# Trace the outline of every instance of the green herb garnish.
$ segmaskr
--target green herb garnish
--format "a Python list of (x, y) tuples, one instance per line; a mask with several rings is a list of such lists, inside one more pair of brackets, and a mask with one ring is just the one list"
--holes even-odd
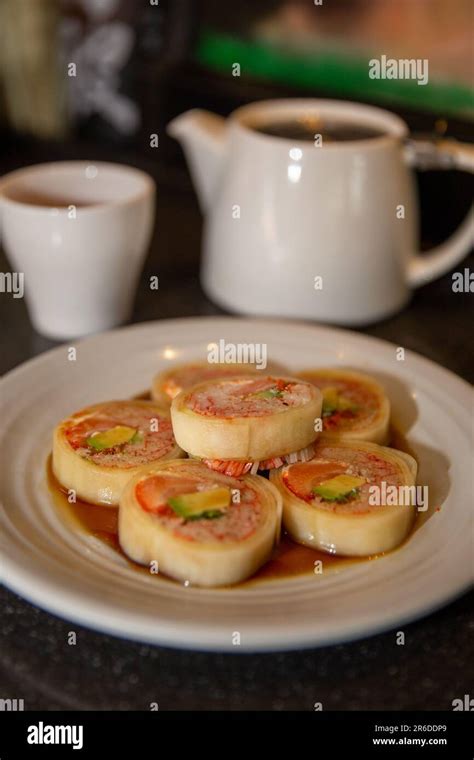
[(254, 395), (260, 398), (270, 399), (283, 397), (282, 391), (275, 388), (271, 388), (266, 390), (257, 392)]

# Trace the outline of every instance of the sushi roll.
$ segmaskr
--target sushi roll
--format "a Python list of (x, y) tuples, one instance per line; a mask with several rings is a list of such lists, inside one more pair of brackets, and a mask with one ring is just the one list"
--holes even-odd
[[(172, 401), (182, 390), (186, 390), (199, 383), (221, 378), (252, 374), (262, 374), (262, 370), (251, 364), (225, 363), (211, 363), (207, 361), (197, 361), (188, 363), (176, 365), (156, 375), (153, 379), (151, 393), (153, 399), (162, 405), (169, 405)], [(285, 370), (274, 363), (269, 363), (268, 368), (269, 372), (280, 372)]]
[(165, 462), (135, 476), (125, 487), (119, 506), (119, 539), (122, 550), (134, 561), (146, 565), (156, 561), (158, 571), (185, 583), (209, 587), (227, 585), (239, 582), (254, 574), (268, 559), (279, 537), (281, 521), (281, 498), (276, 488), (263, 477), (250, 475), (237, 479), (214, 472), (198, 461), (186, 459)]
[(322, 393), (312, 384), (295, 378), (267, 376), (262, 378), (249, 375), (201, 383), (187, 391), (182, 391), (172, 402), (171, 415), (176, 442), (190, 455), (201, 459), (211, 468), (236, 477), (251, 471), (281, 466), (285, 462), (311, 458), (313, 451), (312, 444), (318, 434), (315, 430), (315, 422), (321, 415)]
[(77, 498), (95, 504), (116, 506), (125, 483), (144, 466), (168, 459), (175, 459), (183, 455), (174, 438), (168, 409), (148, 401), (130, 400), (100, 403), (86, 408), (61, 421), (54, 430), (52, 464), (54, 476), (64, 488), (74, 490)]
[(370, 441), (384, 446), (389, 440), (390, 403), (383, 389), (373, 378), (361, 373), (339, 369), (318, 369), (306, 370), (297, 375), (303, 379), (316, 385), (323, 393), (322, 421), (322, 432), (326, 437)]
[[(283, 521), (286, 529), (295, 541), (333, 554), (355, 556), (367, 556), (391, 550), (401, 543), (409, 532), (415, 516), (414, 495), (417, 470), (417, 463), (409, 454), (368, 442), (330, 441), (321, 437), (315, 447), (315, 456), (310, 462), (292, 465), (270, 473), (270, 479), (281, 493), (283, 500)], [(388, 486), (395, 486), (400, 497), (394, 505), (385, 495), (394, 490)]]

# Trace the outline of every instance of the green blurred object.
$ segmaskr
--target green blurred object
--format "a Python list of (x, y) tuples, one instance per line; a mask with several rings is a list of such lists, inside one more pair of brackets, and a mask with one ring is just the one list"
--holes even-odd
[(65, 89), (64, 80), (65, 75), (61, 76), (58, 63), (59, 55), (58, 38), (59, 16), (59, 0), (0, 0), (0, 75), (2, 119), (15, 131), (43, 138), (57, 138), (64, 134), (66, 127)]
[(387, 105), (397, 105), (473, 119), (474, 115), (474, 91), (466, 86), (445, 82), (430, 82), (422, 87), (413, 81), (402, 80), (368, 79), (368, 59), (333, 52), (320, 52), (316, 55), (301, 54), (251, 40), (237, 39), (208, 28), (202, 30), (197, 44), (196, 56), (199, 63), (217, 71), (230, 74), (234, 63), (240, 64), (242, 74), (309, 89), (314, 88), (319, 91), (327, 91), (329, 95), (369, 99)]

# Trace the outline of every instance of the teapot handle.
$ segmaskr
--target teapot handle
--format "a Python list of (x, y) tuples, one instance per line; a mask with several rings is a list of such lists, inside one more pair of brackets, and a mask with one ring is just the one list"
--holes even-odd
[[(458, 228), (446, 241), (423, 254), (415, 254), (409, 263), (408, 274), (408, 283), (415, 288), (425, 284), (439, 277), (448, 271), (465, 257), (472, 246), (474, 229), (472, 207)], [(444, 139), (439, 141), (419, 140), (411, 140), (406, 143), (404, 156), (406, 161), (410, 166), (422, 170), (435, 169), (439, 170), (456, 169), (474, 173), (474, 145), (466, 144), (450, 139)]]

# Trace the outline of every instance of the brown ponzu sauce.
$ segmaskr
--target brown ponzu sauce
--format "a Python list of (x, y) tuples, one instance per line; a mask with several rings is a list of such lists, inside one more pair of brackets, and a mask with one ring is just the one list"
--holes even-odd
[[(370, 561), (378, 557), (344, 557), (317, 551), (294, 542), (284, 531), (280, 541), (269, 561), (251, 578), (238, 585), (243, 586), (258, 582), (304, 575), (313, 575), (321, 578), (327, 570), (337, 570), (353, 564)], [(68, 501), (67, 494), (55, 478), (52, 470), (50, 457), (47, 464), (47, 480), (49, 489), (56, 507), (61, 511), (67, 511), (86, 532), (102, 541), (120, 554), (137, 570), (149, 574), (149, 569), (133, 562), (122, 552), (118, 538), (118, 508), (102, 507), (78, 500), (74, 504)], [(391, 446), (415, 456), (405, 437), (393, 424), (391, 430)], [(322, 562), (323, 573), (317, 573), (318, 561)], [(171, 582), (177, 582), (170, 578), (166, 578)], [(167, 577), (160, 573), (160, 578)], [(139, 398), (145, 398), (144, 393)]]

